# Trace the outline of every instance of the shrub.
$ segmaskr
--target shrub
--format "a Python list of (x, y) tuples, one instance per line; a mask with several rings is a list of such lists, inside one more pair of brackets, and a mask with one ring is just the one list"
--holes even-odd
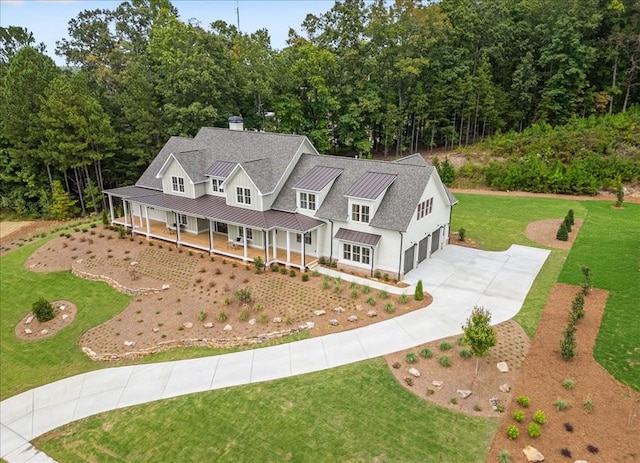
[(349, 287), (350, 290), (357, 290), (358, 288), (358, 284), (355, 282), (350, 282), (348, 287)]
[(286, 275), (287, 273), (287, 269), (285, 267), (281, 267), (279, 270), (282, 275)]
[(475, 411), (479, 412), (482, 411), (482, 407), (477, 403), (473, 406), (474, 411)]
[(399, 369), (401, 366), (402, 365), (398, 362), (394, 362), (392, 365), (393, 368), (395, 369)]
[(381, 270), (376, 270), (373, 275), (375, 279), (380, 279), (382, 275), (380, 271)]
[(472, 356), (471, 352), (467, 349), (461, 349), (459, 353), (460, 357), (463, 358), (467, 359), (471, 357)]
[(599, 448), (594, 446), (590, 444), (588, 446), (587, 444), (587, 449), (590, 453), (595, 454), (599, 452)]
[(556, 235), (556, 239), (562, 241), (568, 241), (568, 231), (566, 225), (567, 224), (563, 221), (560, 226), (558, 230)]
[(408, 297), (407, 295), (403, 293), (398, 298), (398, 302), (402, 304), (406, 304), (408, 301)]
[(371, 288), (367, 285), (362, 286), (362, 290), (361, 288), (363, 294), (369, 294), (371, 290)]
[(450, 399), (450, 403), (454, 405), (456, 405), (458, 403), (458, 399), (455, 397), (454, 397)]
[(422, 301), (424, 297), (423, 290), (423, 285), (422, 280), (419, 280), (416, 286), (414, 294), (414, 299), (417, 301)]
[(358, 295), (358, 290), (356, 289), (352, 289), (350, 292), (351, 297), (355, 299), (356, 298), (357, 298), (359, 294)]
[(411, 352), (411, 353), (406, 354), (405, 359), (408, 364), (412, 364), (417, 363), (418, 359), (417, 355), (416, 354)]
[(404, 379), (405, 383), (409, 386), (413, 386), (414, 382), (412, 377), (405, 377)]
[(255, 258), (254, 256), (253, 262), (255, 269), (256, 273), (261, 273), (261, 272), (265, 266), (265, 265), (261, 257), (260, 256), (256, 256)]
[(294, 277), (296, 276), (296, 271), (294, 269), (290, 269), (289, 272), (289, 276), (293, 278)]
[(519, 423), (521, 423), (523, 422), (525, 418), (525, 414), (523, 410), (517, 410), (512, 414), (513, 419)]
[(262, 313), (258, 318), (258, 323), (264, 324), (268, 323), (268, 318), (266, 314), (264, 313)]
[(40, 296), (32, 305), (32, 309), (33, 313), (39, 322), (45, 322), (54, 319), (54, 310), (52, 305), (47, 300)]
[(379, 298), (384, 299), (390, 298), (389, 297), (389, 295), (387, 291), (382, 290), (382, 291), (379, 292)]
[(572, 225), (568, 217), (569, 216), (565, 216), (564, 222), (568, 232), (570, 233), (572, 230)]
[(517, 439), (519, 435), (519, 429), (514, 425), (508, 425), (507, 428), (507, 435), (508, 439), (513, 440)]
[(498, 455), (498, 459), (499, 463), (509, 463), (511, 462), (510, 453), (508, 450), (502, 450)]
[(623, 203), (624, 199), (624, 190), (621, 183), (619, 181), (616, 186), (616, 201), (615, 206), (617, 207), (621, 207)]
[(530, 404), (530, 399), (529, 397), (524, 395), (521, 395), (517, 397), (517, 403), (521, 406), (525, 408), (528, 408)]
[(577, 341), (575, 335), (576, 330), (574, 322), (570, 322), (566, 328), (563, 333), (563, 338), (560, 344), (561, 351), (561, 355), (564, 360), (570, 360), (574, 358), (576, 354)]
[(572, 225), (574, 225), (574, 213), (573, 209), (569, 209), (567, 215), (568, 219), (569, 218), (571, 226)]
[(452, 367), (451, 366), (451, 362), (449, 358), (450, 357), (444, 356), (438, 358), (438, 363), (442, 366), (446, 368)]
[(543, 410), (538, 410), (534, 413), (533, 417), (533, 421), (541, 425), (546, 423), (546, 416)]
[(569, 406), (568, 402), (564, 399), (558, 399), (554, 404), (556, 410), (561, 411), (567, 410)]
[(442, 351), (447, 351), (451, 349), (452, 348), (452, 344), (448, 342), (441, 342), (439, 345), (439, 349)]
[(248, 288), (242, 288), (234, 293), (235, 298), (241, 302), (247, 302), (251, 300), (251, 290)]
[(431, 350), (427, 348), (424, 348), (420, 350), (419, 355), (424, 358), (432, 358), (433, 354)]
[(309, 279), (309, 275), (308, 273), (304, 273), (301, 275), (301, 279), (303, 282), (307, 282)]
[(583, 281), (581, 285), (582, 289), (583, 296), (587, 296), (592, 286), (591, 273), (590, 268), (582, 265), (581, 270), (583, 274)]
[(227, 321), (228, 317), (226, 313), (222, 311), (220, 312), (219, 312), (217, 316), (217, 320), (220, 322), (224, 322)]
[(328, 289), (330, 285), (330, 280), (325, 276), (322, 282), (322, 288), (324, 289)]
[(248, 311), (244, 310), (239, 313), (239, 320), (243, 322), (248, 320), (249, 316), (249, 315)]
[(458, 238), (461, 242), (465, 241), (466, 236), (466, 232), (465, 228), (461, 227), (458, 231)]
[(583, 403), (584, 408), (588, 411), (592, 411), (594, 407), (594, 404), (592, 399), (588, 397), (587, 397)]
[(386, 303), (384, 307), (385, 312), (392, 314), (395, 312), (395, 308), (392, 303)]
[(541, 435), (541, 429), (539, 425), (537, 423), (531, 422), (528, 427), (528, 435), (533, 438), (538, 437)]
[(573, 432), (574, 429), (572, 424), (568, 422), (565, 422), (563, 426), (567, 432)]
[(572, 452), (567, 448), (562, 448), (560, 452), (562, 456), (569, 457), (567, 458), (572, 458)]
[(206, 319), (207, 313), (204, 311), (200, 311), (198, 314), (198, 320), (202, 322), (203, 321)]
[(584, 294), (581, 292), (577, 294), (573, 300), (571, 310), (571, 320), (576, 321), (581, 319), (585, 317), (584, 304)]
[(101, 214), (101, 220), (102, 224), (106, 226), (107, 225), (109, 224), (109, 221), (106, 210), (103, 209), (103, 210)]
[(279, 270), (279, 266), (277, 264), (273, 263), (270, 266), (271, 273), (272, 272), (278, 272)]
[(377, 303), (376, 302), (375, 298), (371, 297), (368, 297), (366, 301), (369, 305), (373, 306)]
[(562, 383), (563, 387), (570, 390), (574, 388), (575, 384), (574, 380), (567, 378), (568, 379), (564, 379)]

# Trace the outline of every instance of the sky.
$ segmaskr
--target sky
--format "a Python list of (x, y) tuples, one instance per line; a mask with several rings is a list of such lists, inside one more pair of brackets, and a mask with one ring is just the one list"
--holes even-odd
[[(240, 30), (246, 34), (266, 27), (270, 34), (272, 46), (278, 50), (285, 46), (290, 27), (300, 31), (301, 24), (308, 13), (319, 15), (332, 8), (334, 1), (328, 0), (172, 0), (173, 5), (178, 9), (180, 19), (184, 21), (195, 19), (205, 27), (216, 20), (222, 20), (233, 25), (237, 24), (236, 8), (239, 6)], [(76, 17), (80, 11), (91, 9), (113, 9), (125, 0), (0, 0), (0, 27), (15, 26), (25, 27), (32, 32), (37, 43), (44, 42), (47, 47), (47, 52), (60, 66), (65, 64), (64, 58), (55, 55), (56, 41), (67, 38), (68, 21)]]

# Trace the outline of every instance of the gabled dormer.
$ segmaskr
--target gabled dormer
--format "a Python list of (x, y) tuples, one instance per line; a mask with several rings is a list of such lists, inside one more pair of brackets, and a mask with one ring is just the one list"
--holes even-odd
[(348, 207), (349, 221), (356, 223), (368, 224), (375, 215), (380, 204), (387, 190), (395, 180), (398, 175), (375, 172), (367, 172), (346, 191), (345, 195), (348, 199)]
[(314, 166), (302, 179), (292, 187), (296, 192), (296, 211), (308, 215), (314, 215), (316, 210), (320, 207), (332, 185), (336, 178), (342, 173), (343, 169), (323, 166)]
[(255, 210), (263, 210), (262, 194), (258, 187), (244, 168), (242, 164), (235, 164), (235, 165), (222, 184), (227, 205)]
[(167, 158), (156, 175), (156, 178), (161, 178), (163, 193), (191, 198), (196, 198), (205, 194), (206, 190), (206, 179), (203, 173), (206, 154), (201, 150), (193, 150), (177, 153), (171, 153)]
[(217, 196), (226, 196), (224, 183), (229, 175), (237, 164), (236, 162), (218, 160), (204, 172), (207, 179), (207, 188), (206, 190), (207, 194)]

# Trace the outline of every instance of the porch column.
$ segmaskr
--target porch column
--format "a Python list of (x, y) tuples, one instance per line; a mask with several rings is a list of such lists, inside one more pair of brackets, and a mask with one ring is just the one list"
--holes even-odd
[(291, 262), (290, 240), (290, 233), (287, 229), (286, 234), (286, 258), (287, 264)]
[(150, 224), (149, 219), (148, 206), (145, 206), (145, 212), (146, 226), (147, 238), (149, 237), (150, 233)]
[(272, 245), (273, 249), (273, 255), (272, 259), (275, 260), (277, 259), (277, 229), (274, 229), (273, 232), (273, 241)]
[(213, 253), (213, 223), (210, 219), (209, 222), (209, 244), (210, 244), (209, 248), (209, 252), (212, 253)]
[(244, 260), (247, 260), (248, 254), (248, 243), (247, 232), (247, 228), (243, 226), (243, 254)]
[(426, 258), (428, 258), (432, 255), (431, 254), (432, 234), (429, 234), (427, 238), (427, 253)]
[(306, 232), (304, 232), (303, 234), (302, 232), (301, 247), (301, 252), (302, 250), (301, 257), (301, 271), (304, 271), (305, 265), (305, 257), (306, 245), (305, 240), (306, 236)]
[(177, 212), (173, 212), (174, 214), (175, 221), (176, 235), (176, 245), (178, 245), (181, 239), (180, 236), (180, 227), (179, 218)]
[(110, 214), (111, 222), (112, 224), (115, 220), (114, 214), (113, 199), (111, 194), (108, 194), (108, 198), (109, 204)]
[[(129, 225), (128, 222), (128, 212), (127, 201), (123, 199), (122, 201), (123, 203), (124, 218), (125, 226), (128, 225)], [(133, 226), (132, 227), (133, 229)]]
[(264, 264), (268, 265), (270, 259), (269, 258), (269, 231), (265, 230), (263, 230), (263, 244), (265, 253), (265, 257)]

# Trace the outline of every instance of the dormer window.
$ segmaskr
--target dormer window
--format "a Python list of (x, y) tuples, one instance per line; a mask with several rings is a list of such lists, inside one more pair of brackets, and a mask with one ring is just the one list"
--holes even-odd
[(224, 193), (224, 188), (222, 187), (223, 179), (219, 179), (213, 178), (212, 181), (212, 191), (218, 193)]
[(316, 209), (316, 195), (313, 193), (299, 192), (299, 206), (301, 209), (305, 209), (313, 211), (317, 210)]
[(367, 223), (369, 223), (370, 219), (370, 207), (366, 205), (358, 204), (352, 204), (352, 212), (351, 217), (352, 221)]
[(237, 194), (237, 201), (239, 204), (243, 204), (250, 205), (251, 203), (251, 190), (248, 188), (238, 187), (236, 188)]
[(172, 191), (177, 192), (184, 193), (185, 191), (184, 178), (182, 177), (173, 176), (171, 177), (172, 181)]

